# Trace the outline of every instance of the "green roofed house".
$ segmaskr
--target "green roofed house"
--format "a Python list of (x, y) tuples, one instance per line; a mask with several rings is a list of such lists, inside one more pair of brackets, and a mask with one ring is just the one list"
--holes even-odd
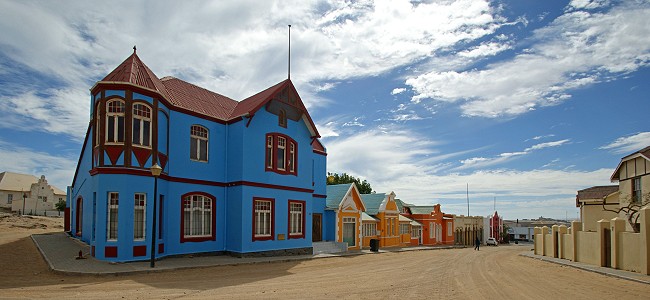
[(355, 184), (349, 183), (350, 184), (327, 185), (326, 188), (327, 195), (325, 213), (325, 224), (329, 224), (329, 228), (326, 228), (326, 240), (332, 240), (341, 243), (347, 243), (347, 249), (360, 249), (362, 244), (362, 215), (366, 208), (358, 190)]
[[(380, 241), (380, 247), (406, 246), (410, 241), (410, 234), (400, 234), (399, 227), (400, 222), (399, 219), (400, 212), (395, 199), (395, 193), (392, 192), (388, 194), (362, 194), (361, 197), (366, 207), (366, 213), (370, 216), (377, 220), (377, 234)], [(369, 245), (371, 239), (364, 236), (364, 247)]]

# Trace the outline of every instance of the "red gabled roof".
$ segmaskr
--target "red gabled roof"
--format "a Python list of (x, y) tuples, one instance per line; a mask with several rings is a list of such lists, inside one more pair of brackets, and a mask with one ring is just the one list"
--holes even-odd
[(134, 49), (134, 53), (130, 56), (102, 80), (104, 82), (120, 82), (129, 83), (156, 91), (162, 95), (167, 96), (165, 89), (162, 83), (158, 78), (139, 58)]
[(197, 86), (174, 77), (166, 77), (161, 80), (168, 93), (168, 99), (172, 105), (194, 112), (204, 115), (210, 116), (224, 121), (228, 120), (230, 115), (237, 105), (238, 102), (230, 98)]
[(230, 116), (231, 119), (239, 117), (247, 113), (251, 114), (251, 115), (258, 111), (262, 107), (270, 100), (271, 100), (274, 95), (282, 90), (290, 80), (287, 79), (254, 95), (249, 97), (238, 103), (236, 107)]
[(230, 116), (230, 119), (234, 119), (246, 114), (253, 115), (267, 103), (272, 100), (274, 96), (286, 88), (290, 89), (297, 95), (297, 103), (299, 108), (303, 111), (307, 127), (310, 127), (313, 137), (319, 138), (320, 136), (313, 121), (307, 111), (293, 84), (289, 78), (279, 83), (239, 102), (237, 106)]
[(245, 114), (251, 116), (273, 99), (276, 94), (288, 87), (298, 97), (297, 105), (303, 112), (303, 117), (313, 137), (320, 137), (313, 121), (309, 115), (292, 82), (288, 79), (277, 84), (239, 102), (227, 97), (173, 77), (167, 77), (160, 79), (139, 59), (134, 49), (133, 54), (129, 57), (97, 84), (126, 83), (145, 88), (158, 93), (173, 106), (185, 110), (222, 121), (233, 121)]

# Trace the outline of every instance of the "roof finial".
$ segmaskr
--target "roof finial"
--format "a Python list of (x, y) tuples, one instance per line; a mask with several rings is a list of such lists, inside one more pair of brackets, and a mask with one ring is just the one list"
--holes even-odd
[(288, 34), (289, 41), (288, 58), (288, 79), (290, 79), (290, 32), (291, 26), (289, 23), (288, 27), (288, 31), (289, 35)]
[(133, 46), (134, 54), (135, 54), (137, 49), (135, 45)]

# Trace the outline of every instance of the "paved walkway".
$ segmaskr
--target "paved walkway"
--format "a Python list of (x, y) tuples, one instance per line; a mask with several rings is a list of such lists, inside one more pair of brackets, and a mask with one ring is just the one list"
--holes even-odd
[[(350, 251), (346, 253), (307, 255), (265, 257), (253, 257), (239, 258), (227, 255), (201, 256), (193, 256), (189, 255), (178, 257), (168, 257), (155, 261), (155, 268), (151, 268), (148, 260), (144, 261), (121, 263), (116, 263), (101, 261), (96, 259), (90, 255), (90, 250), (88, 245), (70, 237), (64, 232), (43, 234), (35, 234), (31, 236), (36, 246), (52, 271), (70, 275), (114, 275), (140, 273), (157, 272), (168, 270), (175, 270), (230, 265), (253, 264), (279, 262), (298, 261), (319, 258), (335, 257), (393, 252), (447, 249), (462, 247), (463, 246), (422, 246), (402, 248), (392, 248), (380, 249), (378, 253), (365, 250)], [(78, 259), (78, 252), (82, 251), (84, 259)]]
[(536, 255), (531, 251), (520, 254), (522, 256), (562, 265), (577, 268), (583, 270), (597, 273), (609, 276), (641, 283), (650, 284), (650, 276), (639, 273), (616, 269), (598, 266), (577, 262), (571, 261), (571, 260), (555, 258), (546, 256)]

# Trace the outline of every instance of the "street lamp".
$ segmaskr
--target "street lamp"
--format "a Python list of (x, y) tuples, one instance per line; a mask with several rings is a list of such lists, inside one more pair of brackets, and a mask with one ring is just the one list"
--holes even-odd
[(23, 204), (22, 215), (25, 215), (25, 205), (27, 194), (25, 193), (23, 193)]
[(155, 262), (156, 230), (156, 216), (157, 184), (157, 180), (161, 173), (162, 169), (156, 162), (150, 169), (151, 173), (154, 177), (154, 193), (153, 206), (152, 231), (151, 240), (152, 240), (151, 244), (151, 248), (150, 267), (153, 268), (155, 267)]

